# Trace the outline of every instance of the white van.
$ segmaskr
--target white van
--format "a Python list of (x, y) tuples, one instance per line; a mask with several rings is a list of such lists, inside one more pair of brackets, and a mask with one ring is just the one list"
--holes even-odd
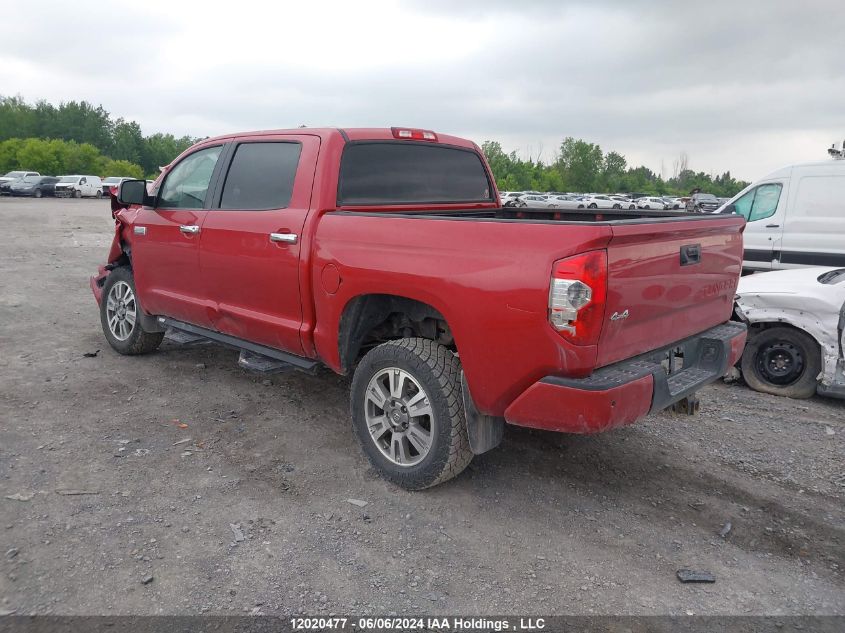
[(55, 195), (58, 197), (93, 197), (100, 198), (103, 194), (101, 178), (99, 176), (83, 175), (68, 175), (61, 176), (55, 186)]
[(845, 158), (797, 164), (780, 169), (746, 188), (725, 204), (718, 212), (735, 212), (745, 217), (748, 222), (744, 234), (744, 269), (756, 271), (798, 268), (809, 266), (845, 266)]

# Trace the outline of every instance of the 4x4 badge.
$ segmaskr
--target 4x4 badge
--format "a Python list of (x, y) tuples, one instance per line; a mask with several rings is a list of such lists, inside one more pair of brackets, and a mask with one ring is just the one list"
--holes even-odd
[(617, 312), (614, 312), (612, 316), (611, 315), (610, 320), (615, 321), (627, 319), (629, 315), (629, 311), (627, 308), (625, 311), (621, 313)]

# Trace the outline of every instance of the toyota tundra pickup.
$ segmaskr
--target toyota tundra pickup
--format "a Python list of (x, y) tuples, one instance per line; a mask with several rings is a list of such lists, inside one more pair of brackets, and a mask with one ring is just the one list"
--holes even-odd
[(174, 160), (149, 189), (144, 181), (126, 180), (111, 201), (116, 231), (107, 261), (91, 279), (106, 340), (121, 355), (154, 352), (166, 334), (178, 341), (211, 340), (240, 350), (240, 365), (257, 371), (316, 370), (320, 365), (351, 376), (351, 419), (364, 453), (386, 478), (410, 490), (432, 486), (459, 474), (474, 456), (500, 444), (505, 423), (569, 433), (594, 433), (625, 425), (681, 400), (724, 373), (742, 355), (746, 325), (729, 320), (742, 263), (744, 219), (735, 215), (703, 215), (651, 211), (502, 208), (487, 162), (476, 143), (426, 130), (389, 128), (383, 129), (295, 129), (235, 134), (201, 141)]

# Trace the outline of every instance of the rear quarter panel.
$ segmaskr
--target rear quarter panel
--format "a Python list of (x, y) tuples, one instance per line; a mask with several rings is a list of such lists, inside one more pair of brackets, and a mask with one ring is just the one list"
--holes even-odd
[[(551, 224), (457, 219), (440, 219), (359, 213), (327, 213), (321, 218), (314, 236), (314, 255), (311, 263), (316, 317), (314, 340), (318, 357), (339, 372), (338, 333), (342, 312), (352, 298), (367, 294), (388, 294), (414, 299), (430, 305), (444, 316), (452, 331), (472, 395), (481, 412), (502, 416), (507, 405), (532, 383), (549, 374), (565, 372), (574, 376), (590, 374), (595, 364), (596, 350), (594, 346), (577, 346), (564, 341), (548, 323), (547, 313), (550, 274), (554, 260), (605, 246), (612, 235), (607, 225)], [(325, 267), (336, 266), (341, 280), (337, 291), (330, 295), (320, 282)]]

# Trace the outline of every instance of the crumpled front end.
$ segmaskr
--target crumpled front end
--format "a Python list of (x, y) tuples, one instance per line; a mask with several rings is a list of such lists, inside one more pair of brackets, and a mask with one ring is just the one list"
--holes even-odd
[[(740, 320), (751, 327), (764, 324), (785, 324), (806, 332), (819, 344), (822, 357), (822, 370), (818, 378), (818, 393), (836, 397), (845, 397), (845, 359), (843, 355), (843, 325), (845, 321), (845, 304), (838, 306), (834, 303), (839, 300), (831, 296), (827, 288), (815, 286), (809, 283), (797, 290), (783, 285), (775, 290), (754, 287), (743, 278), (735, 302), (735, 313)], [(766, 274), (751, 277), (766, 277)]]
[(121, 208), (116, 209), (112, 207), (112, 214), (115, 220), (115, 231), (107, 259), (107, 263), (98, 267), (97, 273), (90, 278), (89, 283), (98, 305), (101, 304), (103, 288), (110, 271), (117, 266), (129, 263), (129, 255), (131, 251), (130, 234), (131, 221), (134, 217), (135, 211)]

